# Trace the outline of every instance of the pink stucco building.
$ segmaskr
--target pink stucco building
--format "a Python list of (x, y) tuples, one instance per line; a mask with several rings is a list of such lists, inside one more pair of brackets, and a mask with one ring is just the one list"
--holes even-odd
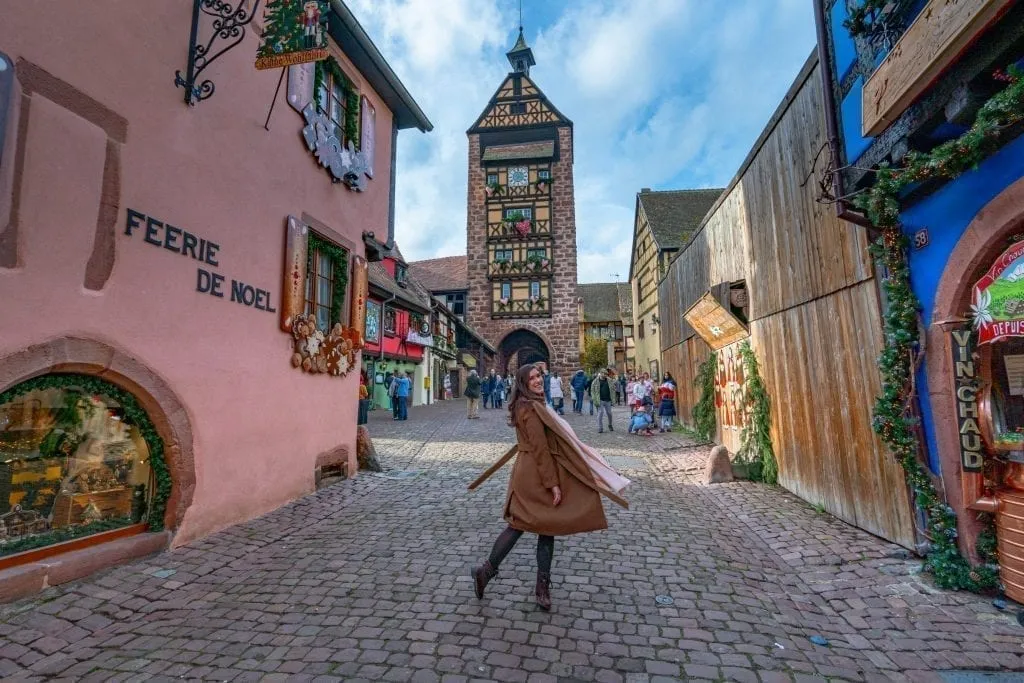
[[(185, 71), (194, 3), (108, 0), (101, 10), (88, 3), (48, 13), (43, 31), (35, 3), (9, 3), (0, 26), (0, 409), (0, 509), (0, 569), (13, 563), (23, 586), (9, 594), (72, 577), (60, 559), (14, 553), (65, 540), (73, 552), (103, 553), (104, 544), (81, 550), (83, 532), (97, 531), (118, 556), (184, 543), (264, 512), (314, 490), (319, 471), (328, 466), (354, 474), (360, 343), (366, 294), (366, 262), (383, 258), (392, 243), (396, 133), (401, 129), (431, 130), (430, 123), (342, 1), (324, 2), (330, 59), (288, 69), (274, 101), (281, 69), (255, 70), (263, 6), (241, 43), (210, 64), (197, 79), (215, 82), (214, 94), (187, 107), (174, 72)], [(199, 43), (212, 35), (211, 16), (198, 12)], [(351, 151), (331, 160), (330, 135)], [(320, 131), (306, 124), (320, 111)], [(253, 0), (228, 3), (247, 11)]]

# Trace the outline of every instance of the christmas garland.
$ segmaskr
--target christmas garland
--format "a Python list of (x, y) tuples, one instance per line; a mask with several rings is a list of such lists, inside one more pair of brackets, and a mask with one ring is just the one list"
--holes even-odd
[(698, 371), (693, 383), (701, 392), (700, 397), (692, 410), (695, 430), (701, 438), (709, 441), (714, 437), (717, 421), (715, 399), (715, 376), (717, 368), (717, 355), (713, 350), (709, 357), (698, 366)]
[(148, 522), (150, 531), (159, 531), (163, 529), (165, 508), (172, 491), (172, 481), (168, 466), (164, 459), (164, 444), (146, 412), (130, 393), (111, 383), (97, 377), (75, 374), (50, 374), (27, 380), (0, 393), (0, 406), (34, 390), (59, 389), (76, 390), (89, 394), (107, 397), (114, 400), (122, 409), (124, 423), (136, 427), (149, 449), (149, 457), (156, 484), (153, 494)]
[(330, 315), (330, 326), (341, 322), (341, 312), (346, 293), (348, 278), (348, 251), (322, 238), (311, 230), (308, 235), (307, 252), (307, 274), (311, 275), (314, 271), (313, 261), (315, 253), (319, 252), (329, 257), (333, 266), (333, 285)]
[(883, 285), (888, 303), (884, 316), (885, 347), (879, 359), (882, 389), (874, 407), (873, 426), (902, 467), (917, 504), (927, 513), (927, 530), (932, 546), (925, 563), (940, 587), (983, 591), (998, 585), (998, 569), (981, 545), (988, 535), (979, 536), (979, 550), (987, 562), (974, 569), (960, 553), (957, 544), (957, 521), (955, 513), (939, 496), (928, 473), (918, 460), (917, 420), (908, 412), (913, 396), (914, 360), (919, 341), (918, 322), (919, 303), (911, 288), (906, 253), (907, 239), (900, 226), (900, 193), (911, 185), (933, 179), (951, 179), (974, 167), (1000, 146), (999, 134), (1006, 128), (1024, 121), (1024, 81), (1019, 70), (1011, 67), (1008, 74), (999, 73), (996, 77), (1010, 83), (981, 107), (971, 128), (958, 138), (939, 145), (928, 153), (910, 152), (899, 170), (885, 166), (878, 169), (876, 183), (853, 201), (883, 233), (870, 252), (883, 263), (887, 272)]
[[(335, 59), (331, 56), (315, 63), (314, 76), (314, 98), (318, 101), (321, 90), (326, 88), (325, 70), (330, 74), (333, 80), (341, 85), (345, 94), (346, 102), (345, 120), (343, 126), (345, 138), (353, 143), (356, 150), (360, 147), (358, 114), (360, 102), (358, 93)], [(328, 92), (327, 97), (331, 97)]]
[(757, 464), (759, 472), (758, 480), (774, 485), (778, 482), (778, 466), (770, 436), (770, 401), (759, 371), (758, 361), (748, 341), (743, 341), (739, 347), (739, 352), (744, 367), (746, 417), (741, 432), (741, 446), (737, 454), (739, 461)]

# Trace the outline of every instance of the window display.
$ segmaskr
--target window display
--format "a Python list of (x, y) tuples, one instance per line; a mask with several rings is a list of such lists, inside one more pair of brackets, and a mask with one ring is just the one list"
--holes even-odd
[(31, 390), (0, 405), (0, 556), (144, 521), (154, 486), (149, 449), (137, 427), (125, 420), (121, 404), (109, 397), (88, 394), (70, 384), (66, 387)]

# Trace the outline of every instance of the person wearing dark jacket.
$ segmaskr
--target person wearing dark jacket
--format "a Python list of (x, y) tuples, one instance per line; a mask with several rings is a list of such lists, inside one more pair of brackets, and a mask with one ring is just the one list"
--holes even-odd
[(573, 411), (578, 414), (582, 414), (584, 397), (584, 393), (589, 387), (583, 370), (581, 369), (576, 371), (570, 383), (574, 393), (574, 400)]
[(464, 393), (467, 399), (467, 419), (478, 419), (478, 413), (479, 401), (481, 393), (481, 381), (475, 370), (470, 370), (466, 383), (466, 387)]

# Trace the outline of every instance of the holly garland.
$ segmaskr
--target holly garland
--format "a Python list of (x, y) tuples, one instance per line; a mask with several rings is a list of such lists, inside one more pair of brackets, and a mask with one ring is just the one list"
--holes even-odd
[(348, 251), (322, 238), (311, 230), (308, 235), (307, 250), (307, 275), (313, 273), (314, 264), (313, 260), (316, 253), (328, 256), (331, 261), (333, 268), (332, 278), (333, 284), (330, 315), (330, 324), (342, 323), (341, 316), (342, 307), (345, 300), (348, 278)]
[(914, 358), (919, 347), (918, 314), (920, 305), (910, 286), (910, 272), (906, 257), (907, 239), (900, 225), (900, 193), (914, 184), (933, 179), (952, 179), (976, 166), (999, 147), (1001, 131), (1024, 120), (1024, 79), (1018, 69), (1011, 67), (1006, 74), (998, 73), (996, 78), (1010, 83), (981, 107), (971, 128), (958, 138), (939, 145), (927, 153), (913, 152), (907, 154), (901, 168), (884, 166), (878, 168), (875, 185), (853, 201), (883, 233), (870, 252), (882, 262), (887, 272), (882, 284), (888, 303), (884, 316), (884, 349), (879, 359), (882, 387), (874, 408), (873, 427), (903, 468), (907, 483), (917, 503), (927, 514), (927, 534), (933, 546), (924, 563), (940, 587), (953, 589), (986, 590), (998, 586), (998, 568), (989, 549), (991, 532), (979, 537), (979, 552), (986, 562), (975, 568), (960, 554), (957, 544), (957, 520), (954, 511), (939, 496), (928, 473), (918, 460), (917, 420), (909, 412), (913, 391)]
[(740, 460), (758, 464), (759, 480), (772, 485), (777, 484), (779, 471), (770, 435), (771, 418), (770, 413), (770, 400), (760, 374), (758, 361), (748, 341), (743, 341), (739, 347), (739, 353), (742, 360), (745, 380), (744, 397), (747, 413), (741, 432), (741, 446), (737, 455)]
[(345, 120), (343, 126), (346, 141), (352, 141), (356, 150), (360, 149), (359, 126), (359, 115), (360, 103), (359, 94), (333, 57), (329, 57), (315, 63), (314, 74), (314, 97), (318, 103), (320, 94), (326, 87), (326, 73), (330, 74), (333, 80), (341, 85), (345, 95)]
[(700, 391), (700, 398), (694, 406), (692, 411), (695, 430), (700, 437), (709, 441), (714, 437), (717, 422), (715, 400), (715, 376), (717, 368), (717, 354), (713, 350), (709, 357), (699, 365), (694, 384)]
[(0, 393), (0, 406), (32, 391), (50, 389), (75, 390), (88, 394), (110, 398), (121, 407), (124, 423), (135, 427), (147, 445), (150, 463), (155, 479), (155, 485), (148, 522), (150, 531), (161, 531), (164, 527), (164, 514), (172, 489), (172, 480), (168, 466), (164, 459), (164, 444), (146, 412), (130, 393), (111, 383), (97, 377), (75, 374), (50, 374), (27, 380)]

